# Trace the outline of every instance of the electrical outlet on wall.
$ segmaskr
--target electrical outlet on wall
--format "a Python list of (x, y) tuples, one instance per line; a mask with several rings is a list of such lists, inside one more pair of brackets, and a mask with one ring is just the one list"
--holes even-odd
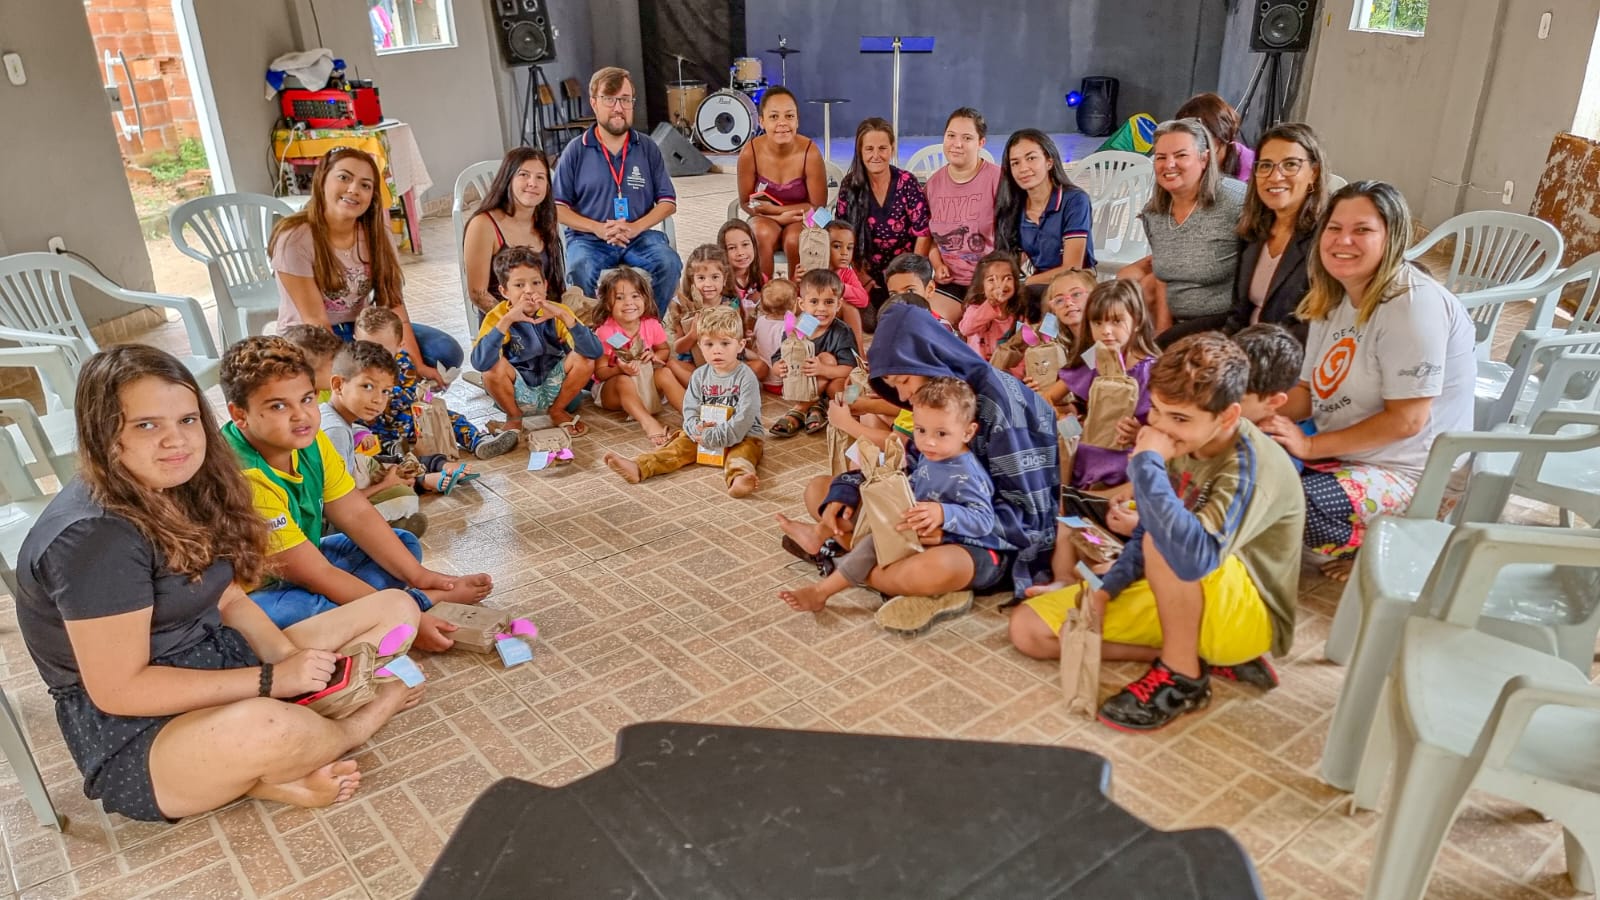
[(1538, 39), (1543, 40), (1549, 37), (1553, 13), (1546, 10), (1541, 16), (1537, 33)]
[(1514, 182), (1510, 180), (1506, 180), (1501, 198), (1502, 204), (1509, 206), (1512, 201), (1514, 190)]

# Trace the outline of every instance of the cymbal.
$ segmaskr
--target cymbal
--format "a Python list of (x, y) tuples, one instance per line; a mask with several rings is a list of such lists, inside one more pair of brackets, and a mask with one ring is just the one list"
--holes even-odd
[(795, 54), (801, 52), (800, 50), (792, 47), (785, 46), (776, 48), (768, 48), (767, 52), (779, 54), (781, 58), (791, 54)]

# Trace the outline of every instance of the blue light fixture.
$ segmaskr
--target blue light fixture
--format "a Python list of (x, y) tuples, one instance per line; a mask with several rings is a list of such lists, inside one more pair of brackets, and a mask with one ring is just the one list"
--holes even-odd
[(1082, 94), (1078, 91), (1070, 91), (1065, 96), (1065, 103), (1070, 108), (1079, 106), (1083, 99)]

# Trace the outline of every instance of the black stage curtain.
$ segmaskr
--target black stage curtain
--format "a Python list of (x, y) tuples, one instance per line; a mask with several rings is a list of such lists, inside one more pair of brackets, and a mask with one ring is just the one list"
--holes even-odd
[(646, 83), (646, 112), (650, 125), (669, 120), (666, 91), (668, 82), (679, 81), (677, 53), (685, 57), (682, 66), (682, 80), (706, 82), (708, 95), (728, 86), (729, 71), (735, 58), (746, 56), (745, 25), (745, 0), (639, 0), (643, 64)]

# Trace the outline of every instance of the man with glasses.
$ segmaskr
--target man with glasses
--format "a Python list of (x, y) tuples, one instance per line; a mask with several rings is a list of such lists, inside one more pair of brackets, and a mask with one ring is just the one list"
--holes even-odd
[(658, 146), (631, 126), (637, 93), (628, 71), (610, 66), (596, 72), (590, 80), (590, 99), (598, 124), (564, 150), (555, 168), (552, 188), (559, 222), (566, 227), (565, 252), (568, 280), (593, 298), (600, 272), (619, 265), (631, 265), (648, 273), (659, 310), (663, 313), (677, 286), (683, 263), (663, 233), (653, 228), (676, 211), (675, 191)]

